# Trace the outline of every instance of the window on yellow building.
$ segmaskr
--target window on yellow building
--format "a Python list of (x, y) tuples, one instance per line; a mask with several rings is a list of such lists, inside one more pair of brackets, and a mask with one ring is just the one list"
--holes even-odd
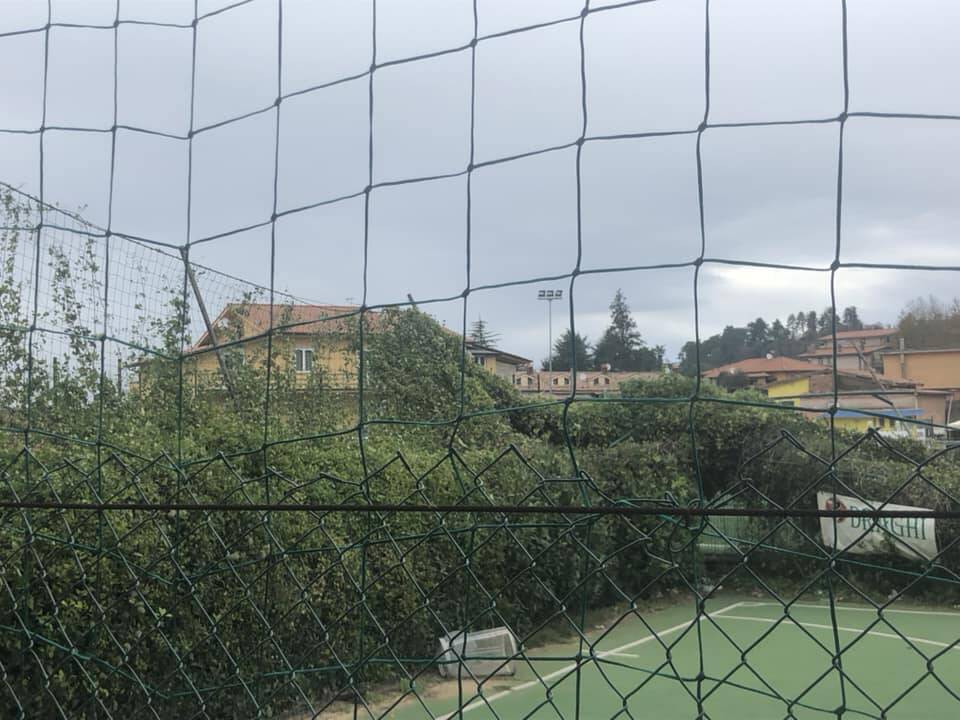
[(301, 373), (307, 373), (312, 370), (314, 350), (310, 348), (297, 348), (295, 351), (294, 363), (296, 372)]

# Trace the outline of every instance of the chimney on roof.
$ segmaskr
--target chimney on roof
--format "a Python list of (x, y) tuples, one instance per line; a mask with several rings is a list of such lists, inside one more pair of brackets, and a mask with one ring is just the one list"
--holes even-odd
[(601, 363), (600, 368), (601, 372), (605, 374), (611, 371), (611, 365), (608, 363)]

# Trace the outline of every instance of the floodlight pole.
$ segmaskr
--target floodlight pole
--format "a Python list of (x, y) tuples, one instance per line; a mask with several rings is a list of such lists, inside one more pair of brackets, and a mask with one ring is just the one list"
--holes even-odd
[(552, 297), (548, 303), (548, 364), (550, 381), (552, 385), (552, 374), (553, 370), (552, 365), (552, 351), (553, 353), (552, 344)]
[(562, 299), (563, 289), (555, 290), (538, 290), (538, 300), (542, 300), (548, 302), (548, 365), (550, 392), (552, 393), (553, 368), (552, 361), (553, 356), (552, 333), (552, 301)]

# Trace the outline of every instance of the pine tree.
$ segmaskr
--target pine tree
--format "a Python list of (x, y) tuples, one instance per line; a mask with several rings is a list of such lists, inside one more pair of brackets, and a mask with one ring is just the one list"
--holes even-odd
[(806, 314), (806, 331), (804, 337), (807, 340), (815, 340), (817, 336), (818, 326), (818, 319), (817, 314), (813, 309)]
[(832, 334), (836, 325), (837, 332), (842, 330), (841, 324), (837, 315), (831, 306), (825, 307), (818, 320), (817, 326), (819, 335), (823, 336)]
[(624, 294), (619, 288), (609, 306), (611, 322), (595, 349), (594, 358), (597, 365), (609, 365), (614, 370), (622, 371), (639, 370), (657, 370), (662, 364), (662, 352), (646, 347), (635, 321), (632, 316)]
[(801, 341), (806, 336), (808, 327), (807, 313), (805, 311), (801, 311), (796, 314), (796, 324), (794, 330), (794, 338)]
[[(571, 361), (575, 355), (577, 371), (581, 371), (591, 368), (593, 359), (590, 345), (586, 337), (578, 333), (572, 334), (568, 328), (555, 343), (554, 348), (552, 367), (553, 371), (567, 371), (571, 369)], [(543, 360), (542, 369), (549, 369), (550, 364), (549, 360)]]
[(495, 348), (500, 339), (500, 335), (489, 330), (487, 323), (480, 316), (471, 326), (471, 338), (474, 343), (483, 347), (490, 348)]
[(858, 311), (856, 306), (848, 306), (843, 311), (842, 321), (843, 329), (848, 330), (861, 330), (864, 326), (858, 315)]
[(790, 352), (790, 334), (787, 328), (779, 319), (775, 319), (770, 328), (769, 338), (774, 352), (779, 356), (788, 355)]
[(757, 356), (763, 355), (766, 351), (769, 340), (769, 326), (761, 316), (747, 325), (747, 341), (753, 354)]

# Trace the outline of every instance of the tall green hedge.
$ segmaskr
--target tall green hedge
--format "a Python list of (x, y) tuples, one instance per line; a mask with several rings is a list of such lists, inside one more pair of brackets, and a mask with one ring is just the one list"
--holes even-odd
[[(758, 578), (785, 593), (800, 575), (821, 571), (815, 523), (784, 524), (751, 559), (750, 570), (711, 566), (697, 549), (698, 523), (657, 516), (603, 518), (541, 513), (440, 513), (166, 512), (35, 510), (0, 513), (0, 661), (5, 705), (13, 716), (95, 717), (100, 703), (114, 715), (153, 708), (158, 716), (243, 717), (326, 703), (335, 693), (430, 669), (438, 638), (445, 630), (506, 624), (533, 641), (545, 627), (574, 629), (583, 609), (625, 603), (674, 588), (696, 593), (704, 576), (755, 588)], [(394, 311), (366, 338), (365, 395), (332, 399), (322, 386), (303, 388), (282, 368), (271, 369), (269, 401), (264, 369), (238, 370), (236, 398), (202, 385), (184, 389), (178, 363), (158, 360), (145, 366), (146, 379), (135, 392), (100, 382), (97, 373), (33, 368), (30, 428), (28, 446), (23, 432), (2, 433), (3, 497), (32, 500), (341, 503), (572, 505), (655, 500), (687, 505), (738, 492), (742, 503), (789, 502), (824, 472), (814, 455), (829, 457), (829, 439), (823, 429), (788, 412), (753, 405), (762, 398), (748, 392), (732, 395), (676, 377), (626, 386), (623, 398), (545, 408), (461, 358), (460, 341), (419, 311)], [(836, 466), (834, 474), (868, 497), (883, 497), (915, 474), (924, 449), (900, 442), (894, 450), (871, 440)], [(896, 502), (954, 508), (960, 482), (957, 463), (946, 455), (905, 486)], [(849, 585), (873, 593), (895, 589), (929, 593), (931, 580), (910, 583), (917, 564), (884, 558), (882, 566), (844, 565), (838, 571)], [(26, 424), (23, 369), (14, 357), (6, 371), (22, 374), (7, 384), (11, 428)], [(785, 441), (751, 461), (751, 455), (786, 432), (808, 450), (803, 453)], [(183, 329), (172, 321), (162, 338), (173, 353)], [(943, 523), (943, 546), (956, 536), (954, 527)], [(952, 547), (943, 562), (960, 560)]]

